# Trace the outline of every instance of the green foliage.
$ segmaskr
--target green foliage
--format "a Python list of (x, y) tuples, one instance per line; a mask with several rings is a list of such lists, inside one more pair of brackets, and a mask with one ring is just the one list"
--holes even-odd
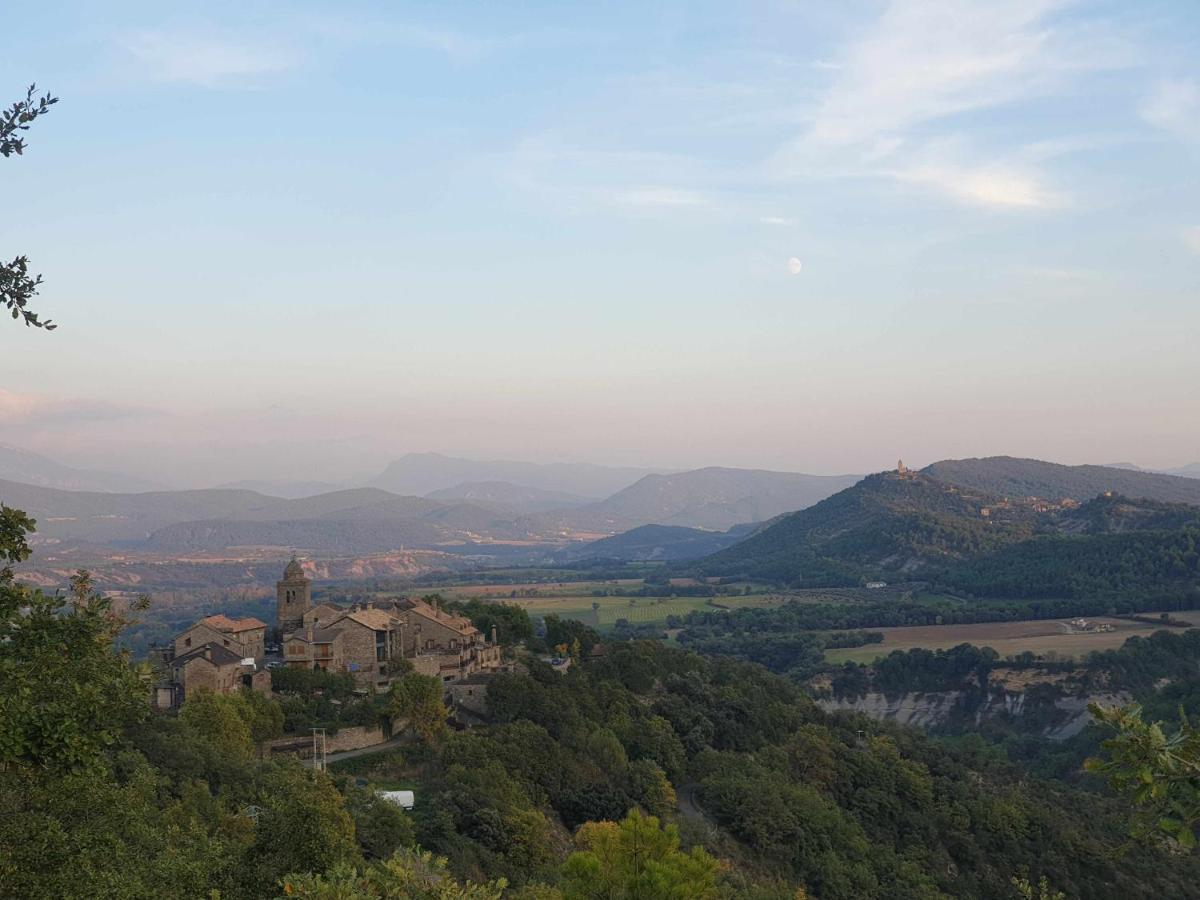
[(421, 738), (428, 743), (434, 741), (445, 731), (448, 712), (443, 701), (443, 688), (440, 679), (434, 676), (426, 676), (411, 671), (394, 681), (390, 689), (389, 703), (392, 716), (397, 719), (407, 719)]
[(31, 553), (26, 536), (34, 531), (35, 523), (25, 512), (0, 504), (0, 565), (0, 587), (13, 581), (11, 565), (27, 559)]
[(501, 879), (487, 883), (457, 882), (449, 875), (446, 859), (418, 850), (399, 851), (385, 862), (368, 867), (361, 875), (351, 866), (336, 867), (326, 875), (298, 874), (290, 875), (281, 880), (282, 891), (278, 896), (283, 900), (298, 898), (305, 900), (500, 900), (505, 894), (506, 883)]
[(1055, 597), (1088, 599), (1125, 598), (1136, 595), (1151, 596), (1175, 603), (1183, 600), (1200, 601), (1200, 595), (1195, 586), (1200, 573), (1200, 529), (1194, 526), (1165, 531), (1134, 531), (1130, 533), (1040, 537), (1000, 549), (994, 553), (961, 562), (938, 577), (962, 591), (999, 598)]
[(121, 774), (106, 771), (62, 772), (9, 767), (0, 771), (0, 897), (90, 900), (94, 898), (206, 898), (211, 888), (228, 884), (229, 867), (242, 847), (236, 822), (225, 822), (211, 831), (189, 812), (184, 802), (162, 794), (159, 775), (142, 761), (123, 758)]
[(350, 786), (344, 789), (345, 805), (354, 821), (356, 837), (364, 856), (370, 859), (387, 859), (395, 852), (414, 843), (413, 823), (407, 813), (398, 805), (382, 798), (374, 791)]
[(293, 764), (279, 767), (265, 773), (257, 785), (257, 804), (260, 808), (253, 846), (246, 853), (246, 867), (257, 894), (261, 896), (289, 872), (305, 871), (322, 872), (356, 862), (359, 858), (354, 822), (344, 805), (341, 796), (327, 776)]
[(1177, 731), (1167, 734), (1160, 723), (1145, 722), (1140, 705), (1106, 708), (1094, 704), (1089, 708), (1097, 720), (1115, 729), (1118, 733), (1103, 744), (1108, 759), (1093, 758), (1086, 763), (1089, 770), (1106, 778), (1111, 787), (1131, 803), (1134, 810), (1130, 832), (1136, 840), (1165, 839), (1190, 852), (1197, 846), (1196, 830), (1200, 822), (1200, 732), (1185, 717)]
[(547, 614), (544, 619), (546, 633), (545, 642), (550, 647), (566, 646), (569, 650), (577, 644), (581, 654), (586, 655), (599, 641), (598, 633), (578, 620), (561, 618), (556, 614)]
[(86, 572), (73, 579), (72, 597), (48, 596), (5, 580), (0, 582), (0, 734), (0, 765), (15, 764), (54, 769), (85, 770), (103, 766), (103, 752), (118, 742), (122, 731), (148, 714), (148, 692), (125, 659), (112, 653), (113, 641), (123, 622), (113, 611), (111, 601), (92, 593)]
[(629, 765), (630, 794), (649, 814), (662, 818), (674, 813), (677, 801), (676, 792), (666, 774), (658, 764), (649, 759), (640, 759)]
[[(26, 326), (55, 330), (56, 326), (49, 320), (40, 320), (37, 314), (27, 308), (28, 301), (36, 295), (42, 280), (41, 275), (31, 276), (28, 270), (28, 259), (24, 256), (17, 256), (10, 264), (0, 264), (0, 304), (10, 311), (12, 319), (22, 319)], [(40, 98), (35, 98), (36, 85), (30, 85), (25, 97), (6, 109), (0, 109), (0, 156), (7, 158), (13, 155), (21, 155), (26, 146), (22, 133), (28, 130), (34, 120), (47, 112), (58, 100), (48, 94)]]
[(237, 695), (220, 695), (202, 688), (191, 695), (181, 709), (180, 718), (184, 725), (197, 734), (223, 748), (225, 752), (239, 760), (250, 760), (255, 754), (256, 747), (249, 722), (243, 714), (243, 710), (248, 708)]
[(446, 609), (465, 616), (490, 640), (492, 628), (496, 627), (498, 642), (508, 647), (532, 639), (534, 635), (533, 625), (525, 609), (515, 605), (474, 599), (466, 602), (454, 602), (446, 604)]
[(294, 694), (309, 697), (319, 694), (330, 699), (345, 700), (351, 696), (355, 688), (354, 678), (350, 673), (297, 667), (283, 666), (271, 670), (272, 691), (281, 693)]
[(563, 895), (566, 900), (583, 900), (600, 897), (610, 900), (709, 900), (716, 897), (717, 861), (698, 846), (686, 853), (680, 850), (678, 830), (673, 824), (660, 829), (658, 818), (643, 815), (634, 810), (620, 822), (590, 822), (580, 827), (575, 838), (578, 850), (569, 857), (563, 867), (562, 880)]
[(1051, 887), (1046, 876), (1042, 876), (1036, 885), (1032, 883), (1026, 878), (1014, 878), (1012, 882), (1017, 894), (1024, 900), (1067, 900), (1066, 894)]

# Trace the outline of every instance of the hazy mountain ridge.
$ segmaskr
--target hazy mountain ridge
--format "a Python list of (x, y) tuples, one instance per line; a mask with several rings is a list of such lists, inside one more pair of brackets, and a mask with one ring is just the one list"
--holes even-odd
[(587, 463), (537, 463), (501, 460), (471, 460), (434, 453), (410, 453), (390, 463), (378, 476), (369, 480), (368, 484), (399, 494), (425, 495), (472, 482), (506, 482), (535, 489), (579, 495), (594, 499), (604, 498), (648, 474), (669, 471), (664, 469), (605, 466)]
[(921, 470), (936, 480), (1005, 497), (1038, 497), (1050, 499), (1070, 498), (1079, 501), (1087, 500), (1109, 491), (1129, 497), (1200, 505), (1200, 479), (1108, 466), (1089, 465), (1069, 466), (1038, 460), (1000, 456), (994, 457), (938, 461)]
[(805, 508), (858, 481), (858, 475), (828, 476), (761, 470), (710, 467), (665, 475), (649, 475), (600, 502), (547, 519), (557, 527), (588, 531), (622, 531), (645, 524), (669, 525), (724, 531), (735, 525), (768, 520), (780, 514)]
[(63, 490), (109, 492), (130, 492), (164, 490), (163, 485), (125, 473), (72, 467), (34, 452), (8, 445), (0, 444), (0, 480), (9, 481)]
[(249, 490), (269, 496), (284, 499), (300, 499), (344, 489), (347, 485), (321, 481), (313, 481), (261, 479), (248, 479), (217, 485), (217, 489)]
[(593, 502), (590, 498), (562, 491), (553, 491), (502, 481), (463, 482), (452, 487), (430, 492), (425, 497), (445, 501), (465, 501), (473, 504), (499, 507), (521, 513), (537, 513), (583, 506)]
[(679, 526), (649, 524), (609, 537), (578, 546), (572, 546), (558, 551), (553, 555), (556, 562), (567, 563), (590, 559), (634, 562), (641, 561), (679, 561), (701, 558), (732, 545), (743, 539), (758, 527), (757, 522), (735, 526), (726, 532), (717, 532)]

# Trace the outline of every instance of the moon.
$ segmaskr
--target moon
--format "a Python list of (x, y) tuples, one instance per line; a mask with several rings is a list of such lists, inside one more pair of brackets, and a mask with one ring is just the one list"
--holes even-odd
[(799, 258), (793, 256), (788, 259), (787, 264), (788, 271), (793, 275), (798, 275), (801, 273), (803, 264)]

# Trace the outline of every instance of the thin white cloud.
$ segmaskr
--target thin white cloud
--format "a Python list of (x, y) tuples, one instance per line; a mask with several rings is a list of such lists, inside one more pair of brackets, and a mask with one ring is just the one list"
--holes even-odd
[(620, 191), (615, 195), (616, 202), (625, 205), (640, 207), (692, 207), (706, 204), (709, 198), (697, 191), (665, 187), (648, 187), (630, 190)]
[[(1024, 142), (990, 137), (987, 147), (956, 137), (957, 117), (1051, 94), (1080, 72), (1124, 63), (1120, 50), (1094, 32), (1068, 31), (1055, 19), (1070, 0), (893, 0), (879, 19), (847, 47), (805, 132), (773, 161), (777, 170), (793, 177), (822, 176), (892, 178), (905, 183), (924, 185), (966, 204), (1005, 209), (1041, 209), (1062, 204), (1063, 197), (1048, 186), (1050, 178), (1039, 169), (1033, 136), (1021, 135)], [(944, 146), (953, 145), (954, 153), (946, 157)]]
[(270, 42), (255, 43), (222, 36), (204, 35), (180, 31), (145, 30), (123, 35), (121, 44), (150, 78), (165, 81), (186, 82), (209, 88), (245, 86), (264, 76), (277, 74), (298, 65), (299, 55), (296, 50)]
[(792, 226), (796, 224), (796, 219), (772, 215), (768, 215), (759, 217), (760, 224), (771, 226)]
[(1189, 140), (1200, 141), (1200, 84), (1190, 80), (1164, 80), (1157, 84), (1141, 108), (1142, 117), (1154, 126)]
[(929, 185), (952, 197), (967, 203), (994, 208), (1030, 209), (1045, 208), (1056, 205), (1052, 195), (1040, 184), (1037, 178), (1017, 171), (994, 167), (964, 168), (941, 165), (925, 165), (896, 171), (895, 176), (900, 180), (912, 183)]
[(1183, 229), (1181, 236), (1184, 243), (1193, 253), (1200, 255), (1200, 225), (1195, 225)]
[(108, 421), (150, 414), (150, 411), (100, 400), (59, 398), (41, 394), (15, 392), (0, 388), (0, 423), (9, 426), (27, 425), (78, 424), (83, 422)]
[(866, 144), (882, 136), (897, 135), (921, 123), (1018, 99), (1044, 86), (1049, 74), (1065, 65), (1045, 18), (1065, 5), (1064, 0), (1009, 0), (1003, 3), (974, 0), (898, 0), (892, 3), (872, 28), (848, 49), (839, 76), (833, 81), (808, 134), (809, 140), (828, 145)]

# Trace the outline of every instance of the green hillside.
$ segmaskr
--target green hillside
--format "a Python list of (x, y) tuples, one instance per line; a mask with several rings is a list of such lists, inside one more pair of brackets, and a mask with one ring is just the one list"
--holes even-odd
[(1035, 511), (1023, 506), (1004, 507), (996, 497), (944, 484), (922, 474), (889, 472), (873, 475), (812, 507), (784, 517), (739, 544), (708, 557), (699, 564), (700, 571), (708, 575), (741, 575), (801, 586), (852, 585), (868, 577), (900, 573), (915, 576), (942, 569), (950, 562), (993, 550), (1005, 544), (1028, 538), (1044, 525)]
[(1069, 466), (1032, 459), (999, 456), (975, 459), (947, 460), (934, 463), (921, 471), (938, 480), (965, 488), (1013, 498), (1034, 497), (1053, 499), (1069, 498), (1082, 501), (1110, 491), (1130, 497), (1200, 505), (1200, 479), (1098, 465)]

